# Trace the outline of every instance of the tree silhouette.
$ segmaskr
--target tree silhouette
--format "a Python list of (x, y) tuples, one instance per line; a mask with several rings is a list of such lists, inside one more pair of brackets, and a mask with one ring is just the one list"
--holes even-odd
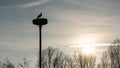
[(109, 56), (107, 51), (106, 51), (104, 52), (103, 52), (101, 60), (101, 64), (98, 65), (98, 68), (110, 68)]
[(0, 62), (0, 68), (15, 68), (15, 65), (12, 63), (6, 58), (7, 59), (3, 62)]
[(62, 64), (64, 60), (62, 59), (64, 58), (63, 53), (58, 50), (58, 49), (50, 47), (46, 48), (48, 49), (43, 50), (42, 55), (42, 68), (57, 68), (61, 67)]
[(80, 52), (78, 52), (80, 53), (74, 56), (76, 63), (77, 67), (80, 68), (94, 68), (96, 59), (96, 57), (91, 55), (85, 55)]
[(109, 48), (108, 51), (110, 57), (111, 63), (111, 68), (120, 68), (120, 40), (118, 39), (117, 38)]

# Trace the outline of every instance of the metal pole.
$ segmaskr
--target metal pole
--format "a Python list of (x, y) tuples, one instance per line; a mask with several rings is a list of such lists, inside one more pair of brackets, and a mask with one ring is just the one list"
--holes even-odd
[(39, 25), (39, 68), (41, 68), (42, 62), (41, 63), (42, 57), (42, 53), (41, 55), (42, 51), (42, 35), (41, 30), (42, 32), (42, 27), (43, 26)]
[(36, 19), (32, 19), (34, 20), (32, 21), (34, 25), (38, 25), (39, 27), (39, 68), (41, 68), (42, 62), (42, 38), (41, 40), (42, 36), (42, 31), (41, 33), (42, 29), (42, 25), (46, 25), (47, 23), (47, 19), (45, 18), (41, 18), (42, 14), (41, 12), (40, 16), (39, 14)]

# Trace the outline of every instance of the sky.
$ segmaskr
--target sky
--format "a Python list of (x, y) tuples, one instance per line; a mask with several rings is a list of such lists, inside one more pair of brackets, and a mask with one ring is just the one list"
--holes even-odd
[[(48, 19), (48, 24), (43, 26), (42, 29), (42, 45), (43, 49), (49, 47), (47, 46), (51, 46), (59, 48), (63, 50), (67, 49), (65, 48), (70, 48), (70, 46), (74, 46), (83, 44), (87, 42), (92, 44), (94, 40), (96, 42), (94, 43), (105, 44), (103, 43), (108, 44), (112, 43), (113, 39), (120, 38), (119, 26), (120, 24), (119, 20), (120, 16), (120, 1), (118, 0), (0, 0), (0, 59), (3, 59), (7, 57), (10, 59), (14, 60), (19, 58), (28, 57), (34, 59), (36, 58), (38, 53), (39, 37), (39, 31), (38, 26), (32, 24), (32, 20), (37, 17), (38, 14), (43, 13), (43, 17)], [(100, 48), (104, 50), (104, 47)]]

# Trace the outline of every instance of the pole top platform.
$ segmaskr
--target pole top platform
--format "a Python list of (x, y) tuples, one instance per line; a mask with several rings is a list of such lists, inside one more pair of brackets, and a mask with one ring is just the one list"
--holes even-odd
[(41, 25), (46, 25), (48, 22), (47, 18), (41, 18), (42, 14), (42, 13), (38, 15), (36, 19), (32, 19), (34, 20), (32, 21), (34, 25), (43, 26)]

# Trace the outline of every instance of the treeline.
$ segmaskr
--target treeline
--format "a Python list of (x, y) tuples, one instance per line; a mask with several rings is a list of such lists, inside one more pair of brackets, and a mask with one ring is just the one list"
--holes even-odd
[(84, 55), (80, 52), (78, 52), (71, 56), (72, 55), (65, 54), (61, 51), (58, 49), (51, 47), (46, 48), (48, 49), (43, 50), (42, 55), (42, 68), (120, 68), (120, 40), (118, 39), (116, 39), (109, 47), (107, 50), (108, 51), (103, 52), (102, 59), (101, 57), (101, 62), (98, 64), (96, 64), (97, 60), (96, 62), (96, 56), (92, 55)]
[[(96, 56), (94, 55), (85, 55), (80, 52), (75, 53), (72, 55), (66, 54), (61, 51), (57, 48), (49, 47), (43, 50), (42, 53), (42, 58), (41, 62), (42, 62), (41, 68), (120, 68), (120, 40), (118, 39), (116, 39), (108, 48), (104, 53), (103, 51), (103, 54), (101, 58), (101, 62), (98, 64), (95, 63), (99, 61), (96, 60)], [(0, 62), (0, 68), (31, 68), (30, 65), (30, 61), (25, 58), (24, 58), (22, 63), (16, 64), (14, 64), (7, 59), (4, 62)], [(34, 67), (37, 68), (38, 68), (39, 64), (39, 63), (35, 65), (38, 65)]]
[(16, 64), (12, 63), (9, 59), (6, 58), (3, 62), (0, 62), (0, 68), (29, 68), (30, 62), (30, 60), (28, 60), (25, 58), (23, 58), (22, 62), (23, 60), (23, 62)]
[(67, 55), (57, 49), (50, 47), (46, 49), (45, 49), (42, 54), (42, 68), (94, 68), (95, 64), (96, 57), (91, 55), (92, 56), (86, 56), (81, 54), (83, 53), (78, 53), (73, 56)]

